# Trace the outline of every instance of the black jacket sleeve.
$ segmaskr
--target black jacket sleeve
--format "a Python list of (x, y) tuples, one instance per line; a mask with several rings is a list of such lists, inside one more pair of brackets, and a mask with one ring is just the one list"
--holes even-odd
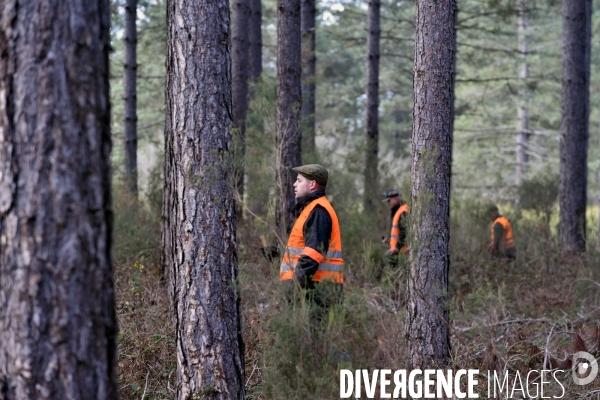
[(396, 248), (398, 251), (403, 248), (406, 242), (406, 212), (403, 212), (400, 216), (399, 221), (399, 225), (400, 233)]
[[(310, 214), (303, 228), (304, 236), (305, 246), (316, 250), (324, 256), (329, 246), (329, 240), (331, 236), (332, 226), (332, 221), (328, 212), (322, 206), (317, 206)], [(308, 256), (303, 255), (298, 262), (295, 274), (295, 277), (302, 288), (312, 288), (312, 278), (318, 269), (319, 263)]]
[(495, 223), (493, 227), (494, 236), (493, 239), (493, 251), (499, 253), (500, 249), (500, 242), (504, 234), (504, 229), (501, 223)]

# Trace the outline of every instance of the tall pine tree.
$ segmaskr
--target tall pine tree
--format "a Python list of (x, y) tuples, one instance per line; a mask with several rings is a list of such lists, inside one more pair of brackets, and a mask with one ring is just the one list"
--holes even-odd
[(559, 223), (560, 237), (563, 251), (568, 253), (584, 251), (586, 246), (587, 166), (587, 159), (589, 135), (589, 100), (591, 37), (591, 0), (563, 0), (563, 69), (562, 115), (560, 149)]
[(232, 53), (231, 57), (232, 65), (232, 93), (233, 115), (233, 125), (238, 136), (238, 155), (239, 159), (236, 163), (236, 186), (239, 198), (239, 204), (237, 204), (237, 214), (240, 219), (242, 215), (242, 206), (244, 190), (244, 161), (246, 150), (245, 140), (246, 124), (246, 118), (248, 109), (249, 51), (250, 46), (249, 35), (249, 26), (251, 14), (250, 0), (233, 0), (232, 25)]
[(301, 0), (301, 11), (302, 59), (302, 101), (301, 116), (303, 132), (303, 152), (314, 158), (316, 156), (315, 151), (315, 97), (316, 49), (315, 42), (316, 30), (316, 0)]
[(295, 199), (293, 187), (296, 175), (290, 168), (301, 165), (301, 145), (302, 135), (299, 122), (302, 103), (301, 78), (301, 10), (300, 0), (278, 0), (278, 17), (277, 30), (278, 34), (277, 49), (277, 130), (277, 179), (280, 192), (277, 216), (278, 226), (284, 227), (287, 232), (292, 229), (292, 210), (295, 205)]
[(137, 160), (137, 69), (137, 31), (136, 27), (137, 15), (137, 0), (126, 0), (125, 7), (125, 19), (124, 54), (125, 52), (123, 81), (124, 91), (124, 145), (126, 177), (130, 192), (137, 196), (138, 185)]
[(447, 363), (450, 353), (449, 306), (448, 282), (449, 268), (450, 192), (454, 106), (454, 90), (456, 43), (456, 0), (424, 0), (416, 2), (416, 31), (414, 77), (414, 96), (411, 183), (411, 231), (414, 236), (411, 240), (407, 335), (413, 368), (443, 368)]
[(109, 38), (109, 2), (105, 0), (57, 0), (24, 2), (4, 0), (0, 5), (0, 180), (0, 398), (49, 400), (78, 399), (117, 399), (117, 332), (111, 259), (112, 219), (110, 173)]
[(379, 94), (379, 72), (380, 50), (380, 12), (381, 4), (380, 0), (370, 0), (369, 4), (368, 19), (367, 54), (367, 64), (366, 107), (365, 139), (366, 139), (364, 176), (364, 198), (363, 202), (365, 211), (374, 218), (376, 210), (374, 200), (374, 194), (379, 192), (378, 179), (378, 143), (379, 139), (378, 122)]
[(239, 296), (236, 289), (237, 266), (236, 221), (232, 186), (233, 174), (232, 136), (229, 127), (231, 123), (231, 68), (229, 48), (230, 34), (229, 5), (227, 0), (173, 0), (168, 3), (167, 16), (168, 42), (167, 57), (165, 147), (165, 180), (162, 241), (163, 263), (168, 281), (177, 345), (177, 399), (186, 399), (208, 396), (218, 399), (244, 399), (244, 351), (241, 327)]
[(249, 38), (249, 58), (250, 76), (253, 81), (257, 81), (262, 73), (262, 8), (261, 0), (250, 0), (250, 17), (248, 30)]

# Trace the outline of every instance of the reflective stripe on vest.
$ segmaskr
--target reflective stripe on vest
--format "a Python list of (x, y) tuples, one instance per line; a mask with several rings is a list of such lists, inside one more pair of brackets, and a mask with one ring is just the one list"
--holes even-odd
[[(409, 209), (407, 204), (402, 204), (396, 212), (393, 219), (390, 237), (390, 252), (394, 254), (397, 250), (396, 249), (400, 236), (400, 218), (403, 213), (407, 213)], [(399, 253), (406, 254), (408, 251), (408, 247), (406, 241), (404, 245), (399, 251)]]
[[(317, 282), (325, 279), (329, 279), (334, 282), (339, 283), (343, 283), (343, 258), (341, 241), (341, 237), (338, 218), (333, 208), (327, 199), (323, 196), (313, 201), (306, 206), (295, 223), (290, 234), (285, 252), (283, 256), (280, 268), (280, 281), (292, 279), (298, 262), (303, 254), (307, 256), (319, 263), (319, 267), (317, 271), (313, 276), (312, 280)], [(327, 252), (323, 255), (315, 249), (305, 246), (304, 241), (304, 226), (310, 214), (317, 205), (322, 206), (330, 215), (332, 222), (332, 229)]]
[(501, 216), (496, 218), (492, 224), (491, 233), (491, 241), (492, 239), (491, 247), (494, 243), (494, 226), (498, 223), (502, 224), (503, 230), (503, 236), (500, 242), (500, 248), (506, 249), (510, 249), (515, 247), (513, 237), (513, 231), (510, 222), (507, 218)]

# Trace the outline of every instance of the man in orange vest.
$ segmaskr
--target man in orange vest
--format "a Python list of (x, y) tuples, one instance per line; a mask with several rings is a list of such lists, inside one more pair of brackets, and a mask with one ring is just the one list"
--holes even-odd
[(512, 260), (516, 259), (516, 252), (513, 235), (513, 230), (509, 220), (501, 215), (500, 214), (497, 206), (491, 205), (487, 210), (492, 221), (491, 236), (491, 242), (488, 247), (489, 252), (493, 257), (500, 258), (507, 258)]
[[(318, 282), (329, 281), (335, 284), (336, 290), (340, 290), (344, 281), (341, 237), (339, 223), (336, 213), (326, 197), (325, 189), (328, 181), (328, 171), (319, 164), (308, 164), (292, 169), (299, 174), (293, 188), (297, 202), (294, 211), (297, 218), (290, 234), (280, 267), (280, 281), (291, 281), (301, 288), (306, 289), (313, 289)], [(319, 303), (319, 299), (314, 299)]]
[(393, 189), (383, 193), (384, 201), (387, 202), (391, 210), (392, 227), (389, 239), (384, 238), (383, 242), (390, 245), (387, 253), (393, 255), (404, 254), (408, 254), (408, 249), (406, 237), (406, 217), (409, 209), (407, 204), (403, 200), (397, 190)]

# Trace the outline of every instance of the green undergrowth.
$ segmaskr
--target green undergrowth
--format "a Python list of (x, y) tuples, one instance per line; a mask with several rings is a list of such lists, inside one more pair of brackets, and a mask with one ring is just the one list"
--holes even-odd
[[(300, 295), (290, 300), (289, 287), (278, 280), (278, 260), (268, 262), (261, 253), (261, 235), (271, 245), (282, 247), (286, 237), (274, 227), (272, 201), (268, 190), (257, 190), (266, 197), (255, 201), (258, 212), (255, 217), (246, 210), (242, 221), (238, 221), (239, 280), (246, 351), (247, 399), (339, 399), (339, 369), (410, 369), (405, 331), (408, 261), (403, 257), (395, 267), (389, 264), (380, 237), (387, 234), (390, 214), (383, 203), (377, 221), (369, 220), (355, 202), (342, 194), (341, 186), (330, 191), (341, 225), (344, 245), (345, 279), (343, 301), (324, 311)], [(584, 255), (561, 256), (554, 227), (556, 209), (548, 222), (545, 215), (529, 211), (518, 211), (500, 203), (501, 212), (510, 218), (514, 227), (518, 258), (514, 263), (490, 259), (487, 253), (491, 222), (486, 218), (484, 201), (453, 201), (451, 213), (451, 265), (450, 270), (451, 368), (526, 371), (564, 367), (576, 348), (574, 343), (578, 334), (588, 351), (600, 352), (600, 335), (595, 332), (599, 318), (600, 254), (592, 246)], [(141, 200), (133, 200), (118, 184), (113, 191), (115, 215), (114, 257), (119, 340), (119, 393), (121, 399), (173, 399), (176, 362), (176, 348), (169, 315), (168, 297), (159, 275), (160, 239), (160, 202), (147, 200), (150, 196), (140, 196)], [(578, 387), (566, 386), (566, 398), (590, 398), (598, 387)], [(596, 221), (590, 220), (588, 226), (592, 230)]]
[[(554, 228), (548, 225), (547, 214), (528, 211), (517, 212), (511, 207), (501, 205), (514, 227), (518, 257), (514, 263), (491, 259), (487, 252), (491, 222), (484, 211), (489, 203), (474, 200), (452, 203), (451, 220), (451, 258), (450, 281), (451, 339), (452, 345), (450, 367), (454, 369), (479, 369), (484, 376), (488, 371), (509, 369), (513, 377), (517, 370), (522, 374), (534, 369), (569, 368), (568, 361), (576, 349), (573, 344), (577, 334), (590, 352), (600, 352), (600, 335), (595, 333), (600, 314), (600, 300), (597, 295), (600, 284), (600, 254), (591, 249), (582, 256), (561, 256)], [(342, 227), (346, 278), (343, 303), (330, 309), (326, 318), (319, 320), (312, 319), (310, 302), (291, 303), (287, 301), (277, 275), (277, 260), (270, 263), (260, 255), (255, 237), (269, 234), (262, 225), (246, 219), (238, 236), (242, 250), (240, 254), (240, 285), (244, 307), (247, 372), (251, 374), (247, 388), (250, 398), (271, 399), (339, 399), (339, 369), (410, 369), (405, 330), (408, 262), (404, 257), (396, 267), (389, 266), (378, 238), (387, 232), (375, 231), (365, 222), (360, 210), (340, 204), (336, 208)], [(589, 398), (597, 388), (565, 384), (566, 398)], [(562, 374), (563, 382), (572, 382), (567, 374)], [(485, 399), (485, 387), (478, 388)]]

